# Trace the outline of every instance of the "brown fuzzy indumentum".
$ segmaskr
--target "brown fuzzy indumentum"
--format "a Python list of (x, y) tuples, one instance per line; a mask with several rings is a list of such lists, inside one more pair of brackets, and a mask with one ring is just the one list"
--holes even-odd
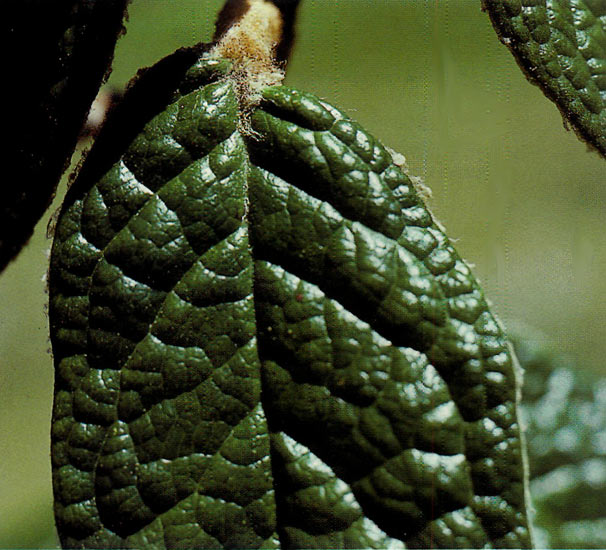
[(283, 63), (277, 60), (277, 50), (282, 40), (284, 24), (281, 10), (270, 0), (243, 0), (245, 1), (228, 3), (220, 15), (217, 27), (216, 43), (206, 55), (210, 58), (227, 59), (233, 63), (233, 67), (228, 76), (234, 85), (242, 111), (242, 130), (247, 133), (251, 132), (247, 122), (247, 113), (260, 102), (262, 89), (268, 86), (279, 84), (284, 77)]

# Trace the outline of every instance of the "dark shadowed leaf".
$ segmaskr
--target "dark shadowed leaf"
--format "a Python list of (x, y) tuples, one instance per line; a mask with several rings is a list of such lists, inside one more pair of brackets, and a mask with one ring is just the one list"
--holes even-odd
[(0, 204), (0, 271), (13, 259), (32, 234), (33, 228), (50, 203), (58, 182), (70, 159), (86, 115), (112, 59), (115, 44), (122, 27), (122, 22), (128, 0), (63, 0), (59, 1), (35, 0), (12, 0), (2, 5), (2, 28), (7, 41), (6, 57), (8, 65), (3, 71), (3, 83), (9, 98), (5, 107), (5, 121), (8, 125), (3, 151), (7, 165)]

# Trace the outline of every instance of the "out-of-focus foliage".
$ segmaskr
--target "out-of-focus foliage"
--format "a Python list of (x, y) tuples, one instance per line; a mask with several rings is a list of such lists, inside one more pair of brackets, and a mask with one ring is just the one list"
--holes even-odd
[(568, 358), (558, 353), (550, 346), (526, 334), (525, 338), (517, 337), (515, 341), (516, 352), (525, 372), (525, 382), (523, 391), (522, 420), (527, 426), (527, 443), (531, 483), (531, 495), (535, 511), (534, 523), (537, 547), (566, 548), (606, 548), (606, 511), (604, 507), (606, 500), (606, 378), (581, 370)]

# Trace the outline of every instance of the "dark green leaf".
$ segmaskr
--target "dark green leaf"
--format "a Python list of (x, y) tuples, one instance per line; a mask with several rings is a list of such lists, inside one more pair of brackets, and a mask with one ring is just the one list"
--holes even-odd
[(516, 350), (525, 371), (522, 412), (527, 428), (527, 438), (531, 480), (531, 495), (536, 512), (534, 521), (538, 545), (554, 548), (606, 548), (606, 521), (603, 504), (606, 500), (606, 379), (575, 368), (570, 360), (552, 351), (548, 345), (526, 335), (525, 339), (516, 339)]
[(555, 1), (539, 0), (482, 0), (501, 39), (510, 49), (530, 81), (538, 85), (551, 100), (555, 102), (565, 118), (572, 124), (578, 135), (606, 156), (606, 0), (559, 0)]
[(8, 2), (2, 7), (4, 35), (8, 37), (7, 66), (2, 72), (9, 99), (4, 110), (4, 120), (8, 122), (8, 138), (2, 147), (6, 160), (0, 212), (0, 272), (30, 238), (35, 225), (50, 203), (60, 177), (69, 162), (86, 115), (112, 59), (115, 44), (122, 27), (122, 21), (128, 0), (63, 0), (50, 2), (46, 0), (20, 0)]
[[(514, 364), (505, 339), (470, 271), (432, 219), (410, 180), (380, 143), (346, 115), (314, 96), (281, 86), (264, 89), (262, 104), (242, 120), (228, 62), (205, 58), (185, 68), (196, 52), (182, 51), (146, 74), (97, 144), (65, 202), (54, 241), (50, 276), (52, 340), (57, 372), (53, 425), (53, 464), (57, 522), (64, 546), (278, 548), (528, 547)], [(173, 92), (166, 83), (181, 82)]]

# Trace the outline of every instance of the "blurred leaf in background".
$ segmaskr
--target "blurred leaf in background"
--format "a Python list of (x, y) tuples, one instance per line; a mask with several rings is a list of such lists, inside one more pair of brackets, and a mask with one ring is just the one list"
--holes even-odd
[[(342, 107), (390, 147), (406, 155), (412, 174), (421, 175), (434, 191), (431, 205), (463, 257), (471, 262), (498, 314), (506, 321), (520, 319), (546, 333), (563, 350), (578, 358), (585, 369), (604, 373), (606, 310), (606, 282), (600, 269), (606, 261), (606, 190), (603, 161), (562, 128), (562, 118), (537, 88), (527, 82), (507, 49), (500, 43), (478, 0), (303, 0), (299, 14), (298, 36), (285, 83), (317, 94)], [(41, 222), (29, 247), (0, 277), (2, 367), (0, 371), (0, 437), (3, 459), (0, 465), (0, 547), (49, 547), (55, 544), (50, 476), (49, 437), (53, 373), (48, 348), (43, 277), (47, 267), (46, 221)], [(216, 13), (224, 3), (219, 0), (139, 0), (131, 3), (127, 35), (119, 41), (109, 85), (120, 88), (143, 66), (148, 66), (179, 47), (210, 39)]]
[(569, 357), (557, 352), (548, 340), (527, 329), (514, 337), (516, 353), (525, 370), (524, 398), (521, 413), (522, 422), (527, 426), (527, 443), (530, 472), (530, 486), (534, 510), (535, 542), (537, 547), (564, 548), (606, 548), (606, 515), (603, 504), (606, 500), (606, 377), (580, 369)]

